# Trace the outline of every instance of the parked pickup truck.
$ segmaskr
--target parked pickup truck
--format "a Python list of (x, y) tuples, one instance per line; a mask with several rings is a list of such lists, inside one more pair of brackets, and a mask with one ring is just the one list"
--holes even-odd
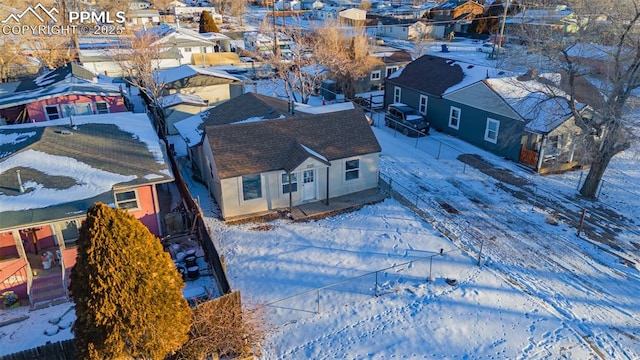
[(389, 105), (385, 114), (385, 125), (400, 131), (406, 136), (414, 136), (429, 135), (430, 123), (424, 119), (424, 117), (413, 108), (405, 104), (399, 103), (395, 103)]

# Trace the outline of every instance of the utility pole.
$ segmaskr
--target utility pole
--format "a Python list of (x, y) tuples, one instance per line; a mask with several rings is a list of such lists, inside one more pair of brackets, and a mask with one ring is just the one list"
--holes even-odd
[(273, 52), (275, 57), (279, 54), (278, 49), (279, 51), (278, 42), (278, 35), (276, 25), (276, 8), (275, 10), (276, 1), (274, 0), (273, 3), (273, 28), (274, 44), (274, 48)]
[[(497, 40), (497, 41), (500, 44), (497, 46), (502, 47), (503, 45), (503, 39), (505, 26), (508, 10), (509, 4), (509, 0), (503, 0), (503, 6), (504, 10), (502, 23), (501, 24), (499, 36)], [(497, 52), (495, 46), (496, 46), (496, 42), (494, 42), (494, 58), (495, 56), (496, 59), (500, 49), (499, 47)]]

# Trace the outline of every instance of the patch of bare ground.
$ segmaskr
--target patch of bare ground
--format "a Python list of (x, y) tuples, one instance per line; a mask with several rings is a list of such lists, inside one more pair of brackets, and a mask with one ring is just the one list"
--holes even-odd
[(495, 179), (508, 184), (520, 187), (532, 184), (528, 180), (513, 174), (510, 170), (496, 167), (492, 164), (483, 159), (479, 154), (460, 154), (457, 159), (462, 162), (475, 168), (483, 173), (492, 177)]
[[(537, 207), (554, 213), (556, 219), (565, 223), (577, 229), (580, 225), (581, 211), (575, 210), (563, 203), (547, 197), (538, 196), (526, 185), (534, 185), (527, 180), (514, 174), (509, 170), (496, 167), (477, 154), (460, 154), (458, 159), (500, 182), (496, 186), (503, 191), (520, 200), (528, 202)], [(585, 203), (585, 199), (576, 197), (570, 200), (575, 204), (583, 204), (587, 211), (587, 215), (582, 226), (582, 233), (589, 239), (606, 245), (616, 250), (622, 250), (616, 242), (616, 237), (621, 231), (620, 227), (633, 222), (611, 209), (596, 203)], [(513, 185), (511, 187), (504, 184)]]

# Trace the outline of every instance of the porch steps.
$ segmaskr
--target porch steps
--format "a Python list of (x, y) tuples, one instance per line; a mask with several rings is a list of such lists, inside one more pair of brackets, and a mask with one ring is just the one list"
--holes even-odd
[(66, 293), (63, 285), (62, 276), (62, 272), (56, 272), (35, 278), (34, 278), (31, 289), (32, 293), (32, 308), (38, 307), (44, 304), (48, 306), (51, 302), (63, 299), (65, 302), (67, 299)]

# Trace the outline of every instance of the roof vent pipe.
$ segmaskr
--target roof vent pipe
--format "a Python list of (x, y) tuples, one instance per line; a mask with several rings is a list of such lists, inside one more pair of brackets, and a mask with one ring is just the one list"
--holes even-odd
[(24, 189), (21, 178), (20, 174), (20, 170), (16, 170), (17, 178), (19, 186), (19, 189), (20, 193), (24, 193)]

